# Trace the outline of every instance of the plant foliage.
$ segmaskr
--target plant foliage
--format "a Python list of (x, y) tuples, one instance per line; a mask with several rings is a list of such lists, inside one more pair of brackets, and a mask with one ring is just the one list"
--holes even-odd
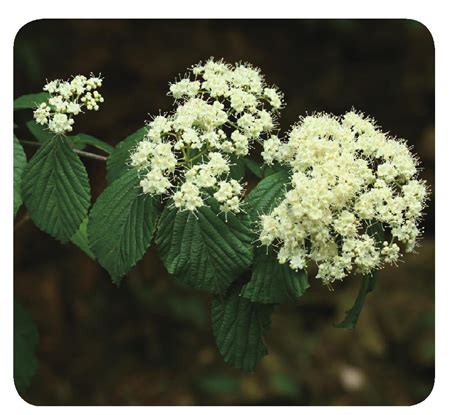
[(188, 211), (180, 212), (169, 203), (165, 208), (160, 218), (158, 227), (156, 243), (159, 254), (169, 272), (186, 285), (213, 293), (223, 293), (240, 274), (250, 267), (253, 257), (253, 250), (252, 245), (253, 235), (250, 229), (250, 221), (247, 215), (243, 214), (236, 216), (229, 214), (226, 219), (223, 214), (219, 214), (217, 203), (211, 199), (209, 207), (200, 207), (195, 214)]
[(90, 203), (90, 191), (87, 173), (84, 166), (76, 153), (71, 149), (66, 140), (60, 137), (45, 142), (35, 154), (25, 168), (22, 181), (22, 196), (30, 216), (36, 225), (42, 230), (48, 233), (62, 242), (68, 241), (75, 233), (86, 216)]
[(127, 273), (143, 256), (151, 241), (158, 215), (158, 204), (156, 200), (148, 196), (142, 195), (138, 185), (140, 179), (138, 173), (134, 170), (129, 170), (107, 187), (97, 200), (91, 211), (88, 227), (88, 236), (92, 250), (98, 261), (110, 274), (114, 282), (118, 283), (123, 275)]

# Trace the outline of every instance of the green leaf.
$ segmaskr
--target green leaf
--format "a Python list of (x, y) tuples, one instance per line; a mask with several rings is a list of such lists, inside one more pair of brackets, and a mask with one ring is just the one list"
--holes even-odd
[(242, 289), (241, 295), (253, 302), (268, 304), (282, 303), (294, 301), (303, 294), (309, 286), (307, 276), (304, 271), (294, 271), (286, 264), (280, 264), (277, 259), (274, 251), (270, 248), (267, 254), (268, 247), (260, 247), (256, 249), (251, 280)]
[(376, 281), (376, 275), (369, 275), (371, 274), (362, 276), (361, 285), (356, 299), (352, 307), (346, 313), (344, 320), (339, 323), (335, 324), (335, 327), (340, 328), (353, 329), (355, 328), (360, 314), (363, 308), (367, 294), (368, 294), (374, 289)]
[(49, 98), (49, 94), (46, 92), (39, 92), (41, 93), (31, 94), (21, 96), (14, 100), (14, 110), (29, 109), (36, 109), (37, 106), (43, 102), (46, 102)]
[[(114, 147), (97, 138), (87, 134), (80, 133), (75, 135), (70, 136), (69, 135), (67, 139), (70, 146), (76, 149), (83, 149), (87, 145), (89, 145), (104, 151), (108, 154), (110, 154), (114, 151)], [(35, 120), (28, 120), (26, 125), (31, 134), (41, 143), (42, 143), (55, 138), (55, 135), (51, 132), (44, 126), (39, 125)]]
[(259, 215), (270, 213), (282, 200), (286, 192), (286, 188), (289, 181), (289, 174), (287, 170), (281, 170), (266, 177), (258, 183), (256, 187), (249, 193), (245, 199), (248, 206), (248, 210), (253, 222), (257, 222)]
[(259, 163), (252, 159), (247, 158), (243, 158), (244, 162), (246, 168), (253, 174), (258, 178), (262, 178), (264, 173), (262, 166)]
[(13, 147), (14, 145), (14, 218), (18, 210), (23, 203), (21, 193), (21, 181), (23, 172), (27, 162), (26, 156), (24, 152), (23, 148), (21, 144), (16, 136), (12, 139), (14, 140)]
[(130, 153), (135, 146), (144, 138), (147, 131), (147, 127), (143, 127), (132, 134), (118, 144), (107, 160), (107, 180), (109, 184), (129, 170), (129, 164)]
[(90, 135), (83, 133), (68, 137), (76, 146), (79, 144), (92, 146), (101, 150), (109, 154), (110, 154), (114, 151), (114, 147), (99, 139)]
[(143, 194), (139, 184), (140, 178), (136, 170), (132, 169), (127, 172), (110, 184), (98, 198), (91, 211), (89, 219), (88, 234), (91, 247), (98, 261), (109, 273), (115, 283), (120, 282), (122, 276), (128, 272), (143, 256), (151, 241), (158, 216), (158, 204), (156, 200), (149, 196)]
[(88, 223), (89, 221), (88, 217), (86, 217), (80, 226), (77, 232), (72, 236), (71, 241), (77, 246), (92, 259), (96, 260), (94, 254), (90, 248), (87, 232)]
[(26, 124), (26, 125), (28, 129), (34, 137), (35, 138), (41, 143), (45, 142), (54, 138), (54, 135), (44, 126), (39, 125), (35, 120), (29, 120)]
[(43, 144), (26, 166), (22, 181), (22, 196), (30, 216), (35, 224), (41, 229), (63, 242), (68, 241), (75, 233), (86, 216), (90, 203), (90, 189), (86, 169), (77, 155), (69, 146), (64, 138), (58, 137)]
[(271, 316), (274, 306), (262, 304), (253, 303), (240, 295), (240, 284), (234, 284), (224, 298), (215, 298), (213, 302), (211, 312), (213, 333), (215, 337), (218, 348), (226, 363), (243, 370), (248, 371), (253, 371), (258, 361), (265, 356), (268, 352), (264, 342), (263, 337), (270, 327), (271, 321)]
[(245, 164), (244, 159), (240, 158), (236, 158), (235, 156), (232, 156), (230, 162), (230, 170), (229, 175), (232, 179), (239, 180), (243, 178), (245, 174)]
[(250, 229), (249, 217), (243, 213), (236, 216), (228, 214), (226, 222), (224, 215), (219, 213), (219, 205), (212, 197), (207, 200), (209, 207), (201, 207), (194, 213), (187, 211), (179, 212), (168, 203), (159, 220), (156, 243), (158, 251), (169, 273), (174, 274), (181, 282), (192, 287), (214, 293), (223, 293), (239, 275), (249, 267), (253, 258), (252, 241), (255, 237)]
[(36, 325), (28, 312), (19, 304), (14, 301), (14, 380), (16, 388), (21, 392), (25, 391), (29, 386), (33, 376), (36, 372), (38, 365), (36, 357), (36, 350), (38, 342), (38, 333)]
[(288, 172), (288, 168), (286, 166), (282, 165), (279, 163), (275, 163), (272, 165), (266, 165), (262, 166), (263, 173), (263, 177), (271, 176), (272, 175), (276, 173), (284, 171)]

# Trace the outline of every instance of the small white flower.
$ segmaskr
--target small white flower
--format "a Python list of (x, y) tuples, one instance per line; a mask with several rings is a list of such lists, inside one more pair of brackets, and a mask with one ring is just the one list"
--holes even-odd
[(203, 200), (200, 194), (199, 188), (195, 185), (186, 181), (181, 187), (182, 188), (173, 195), (173, 199), (176, 207), (182, 209), (193, 211), (204, 205)]
[(45, 103), (41, 103), (38, 107), (34, 112), (34, 118), (37, 123), (41, 125), (43, 125), (47, 124), (50, 116), (51, 108)]
[(232, 145), (232, 149), (234, 153), (238, 156), (244, 156), (248, 154), (249, 150), (249, 141), (248, 137), (236, 130), (231, 134), (231, 138), (232, 142), (233, 143), (227, 142)]
[(72, 131), (72, 126), (74, 123), (74, 119), (70, 118), (65, 114), (60, 113), (56, 113), (50, 120), (48, 124), (48, 128), (54, 133), (59, 134), (63, 134)]
[(274, 88), (265, 88), (264, 91), (264, 97), (268, 99), (270, 103), (271, 106), (275, 109), (280, 109), (282, 106), (282, 99), (278, 90)]
[(242, 187), (239, 182), (233, 179), (232, 178), (229, 182), (225, 181), (220, 181), (218, 184), (218, 190), (214, 194), (215, 199), (219, 202), (221, 206), (220, 208), (222, 212), (226, 213), (230, 212), (237, 213), (240, 211), (240, 201), (239, 197), (242, 191)]
[(170, 85), (170, 91), (173, 97), (177, 99), (180, 99), (184, 97), (193, 97), (197, 95), (201, 86), (199, 81), (191, 81), (187, 78), (186, 78)]
[(71, 102), (67, 104), (67, 108), (66, 111), (71, 114), (76, 115), (78, 115), (81, 111), (81, 106), (76, 102)]
[(257, 105), (257, 100), (256, 96), (252, 94), (240, 89), (235, 88), (230, 91), (230, 104), (233, 109), (238, 113), (242, 112), (246, 109), (250, 110), (250, 112), (255, 112)]
[(171, 131), (172, 125), (170, 120), (164, 116), (159, 115), (155, 117), (148, 125), (149, 128), (147, 132), (147, 137), (152, 141), (158, 142), (161, 141), (162, 136), (166, 134)]
[(281, 143), (277, 136), (273, 136), (269, 139), (265, 140), (261, 154), (263, 158), (264, 162), (271, 165), (274, 161), (278, 161), (281, 147)]
[(43, 90), (51, 94), (52, 94), (57, 91), (57, 88), (58, 80), (54, 80), (46, 84), (43, 88)]
[(262, 132), (263, 128), (262, 124), (258, 118), (249, 113), (246, 113), (238, 119), (237, 123), (239, 127), (243, 133), (251, 138), (255, 138), (259, 136)]

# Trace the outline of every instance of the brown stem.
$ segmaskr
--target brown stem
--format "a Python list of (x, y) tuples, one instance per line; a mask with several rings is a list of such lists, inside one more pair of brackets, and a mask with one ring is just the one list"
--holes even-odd
[[(102, 156), (97, 154), (84, 151), (75, 149), (71, 149), (80, 156), (87, 158), (88, 158), (101, 161), (106, 161), (108, 157)], [(40, 142), (31, 141), (27, 140), (20, 140), (20, 142), (26, 145), (34, 146), (37, 147), (42, 146)]]

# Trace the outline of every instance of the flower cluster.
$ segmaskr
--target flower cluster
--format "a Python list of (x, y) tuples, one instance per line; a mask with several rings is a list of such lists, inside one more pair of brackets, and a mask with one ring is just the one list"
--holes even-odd
[(326, 284), (343, 279), (350, 271), (365, 274), (382, 267), (384, 263), (395, 263), (401, 254), (401, 246), (408, 252), (413, 250), (420, 232), (419, 222), (427, 195), (427, 186), (418, 176), (418, 163), (404, 141), (389, 137), (378, 128), (372, 120), (354, 112), (349, 112), (340, 118), (325, 113), (305, 117), (291, 130), (285, 143), (272, 139), (265, 141), (262, 156), (267, 163), (278, 162), (289, 167), (291, 174), (291, 182), (283, 200), (270, 214), (261, 216), (260, 242), (265, 245), (276, 244), (280, 263), (288, 262), (292, 269), (304, 269), (309, 261), (314, 261), (318, 266), (318, 277)]
[(263, 142), (272, 136), (272, 132), (276, 127), (276, 115), (283, 104), (282, 95), (276, 88), (267, 86), (260, 70), (245, 63), (230, 65), (224, 62), (211, 59), (204, 63), (193, 66), (185, 77), (171, 84), (169, 94), (175, 99), (176, 107), (175, 111), (168, 115), (159, 115), (149, 124), (146, 136), (131, 153), (131, 165), (137, 167), (142, 173), (141, 187), (145, 193), (156, 195), (171, 194), (175, 205), (179, 209), (192, 211), (204, 205), (206, 196), (214, 196), (224, 213), (240, 211), (240, 201), (242, 194), (242, 186), (236, 181), (230, 179), (229, 175), (232, 164), (239, 158), (246, 156), (254, 142)]
[(73, 116), (79, 114), (84, 109), (97, 111), (100, 103), (104, 101), (103, 97), (97, 90), (102, 84), (102, 78), (91, 75), (88, 79), (82, 75), (77, 75), (68, 81), (58, 80), (51, 81), (44, 86), (43, 90), (49, 93), (50, 96), (47, 102), (40, 103), (34, 113), (34, 118), (37, 123), (41, 125), (46, 125), (49, 130), (55, 134), (61, 135), (71, 131), (74, 123)]

